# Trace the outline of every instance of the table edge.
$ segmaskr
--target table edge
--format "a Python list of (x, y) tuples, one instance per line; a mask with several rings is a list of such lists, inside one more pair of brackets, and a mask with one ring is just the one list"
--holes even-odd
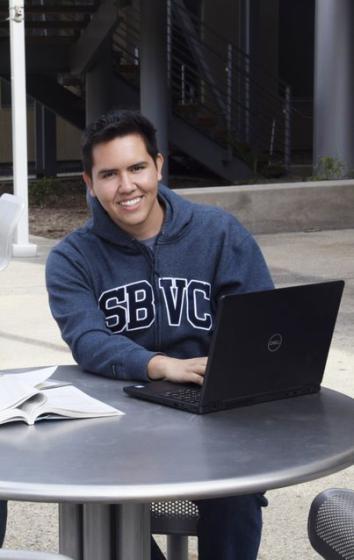
[(177, 498), (186, 498), (195, 499), (219, 497), (229, 495), (238, 495), (256, 493), (298, 484), (321, 478), (352, 466), (354, 462), (354, 448), (350, 451), (338, 457), (315, 462), (303, 469), (282, 470), (267, 476), (259, 475), (250, 479), (248, 483), (238, 477), (211, 481), (156, 484), (144, 485), (109, 486), (105, 485), (69, 485), (47, 484), (42, 486), (24, 483), (4, 483), (0, 480), (0, 497), (4, 499), (19, 501), (92, 503), (113, 503), (136, 502), (140, 503)]

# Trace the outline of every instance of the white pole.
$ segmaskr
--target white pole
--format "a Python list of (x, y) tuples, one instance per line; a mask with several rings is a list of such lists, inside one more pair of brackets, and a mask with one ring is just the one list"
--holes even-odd
[(10, 47), (12, 109), (12, 142), (13, 166), (14, 194), (21, 198), (24, 204), (24, 210), (16, 230), (15, 241), (13, 248), (13, 255), (19, 257), (31, 257), (37, 255), (37, 246), (29, 242), (28, 205), (27, 140), (27, 114), (26, 91), (25, 48), (24, 17), (24, 0), (9, 0)]

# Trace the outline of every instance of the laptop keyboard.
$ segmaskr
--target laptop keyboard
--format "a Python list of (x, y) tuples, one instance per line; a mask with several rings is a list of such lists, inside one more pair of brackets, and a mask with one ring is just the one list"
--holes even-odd
[(175, 390), (171, 391), (167, 391), (163, 394), (168, 397), (192, 404), (198, 404), (200, 399), (201, 389), (197, 387), (195, 388), (189, 387), (187, 388), (182, 388)]

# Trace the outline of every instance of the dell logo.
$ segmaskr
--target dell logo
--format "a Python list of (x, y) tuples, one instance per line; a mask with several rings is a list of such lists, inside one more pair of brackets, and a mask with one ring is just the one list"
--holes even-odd
[(271, 336), (268, 341), (268, 349), (270, 352), (274, 352), (280, 349), (281, 345), (282, 345), (283, 339), (282, 335), (278, 333), (276, 333)]

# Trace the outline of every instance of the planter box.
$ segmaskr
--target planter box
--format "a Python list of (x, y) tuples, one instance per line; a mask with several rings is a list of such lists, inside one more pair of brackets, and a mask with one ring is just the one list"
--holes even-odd
[(221, 187), (211, 187), (191, 189), (181, 189), (175, 190), (181, 195), (192, 201), (209, 204), (221, 207), (236, 216), (242, 224), (255, 234), (285, 232), (339, 229), (354, 228), (354, 180), (287, 183)]

